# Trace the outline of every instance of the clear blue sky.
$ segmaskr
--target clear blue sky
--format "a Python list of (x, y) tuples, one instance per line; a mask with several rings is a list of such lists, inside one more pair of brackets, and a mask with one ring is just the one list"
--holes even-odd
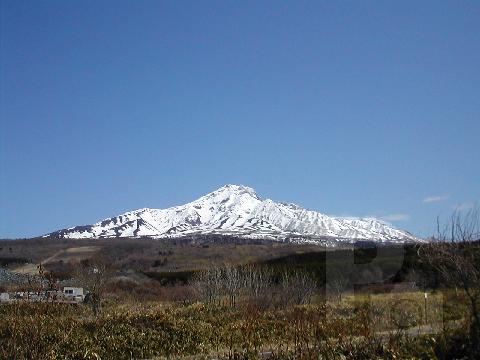
[(437, 215), (448, 215), (457, 204), (465, 208), (480, 198), (480, 3), (473, 1), (377, 1), (288, 1), (27, 1), (1, 0), (0, 237), (28, 237), (79, 224), (87, 224), (133, 209), (144, 207), (162, 208), (184, 203), (227, 183), (244, 184), (255, 188), (261, 196), (297, 204), (332, 215), (378, 216), (418, 235), (431, 235)]

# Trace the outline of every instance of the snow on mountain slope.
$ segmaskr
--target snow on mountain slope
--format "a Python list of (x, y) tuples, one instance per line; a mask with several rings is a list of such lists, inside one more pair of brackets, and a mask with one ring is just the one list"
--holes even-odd
[(190, 203), (166, 209), (140, 209), (107, 219), (92, 225), (80, 226), (57, 231), (45, 236), (56, 236), (64, 238), (97, 238), (120, 237), (149, 237), (158, 238), (179, 237), (196, 234), (221, 234), (249, 238), (260, 238), (276, 240), (295, 239), (299, 241), (317, 242), (326, 238), (346, 241), (365, 240), (388, 242), (415, 241), (419, 240), (407, 232), (400, 230), (373, 218), (357, 219), (331, 217), (314, 211), (306, 210), (294, 204), (277, 203), (269, 199), (264, 200), (259, 197), (252, 188), (238, 185), (227, 185)]

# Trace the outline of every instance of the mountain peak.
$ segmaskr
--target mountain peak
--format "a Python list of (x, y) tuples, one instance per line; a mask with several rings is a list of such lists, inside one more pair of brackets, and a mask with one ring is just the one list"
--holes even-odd
[(239, 195), (248, 194), (256, 199), (260, 199), (256, 192), (253, 188), (247, 186), (241, 185), (231, 184), (227, 184), (208, 194), (205, 196), (214, 195), (224, 194), (231, 195)]

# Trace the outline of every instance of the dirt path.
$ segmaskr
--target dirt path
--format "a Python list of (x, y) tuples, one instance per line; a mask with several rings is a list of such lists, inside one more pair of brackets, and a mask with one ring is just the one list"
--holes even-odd
[[(19, 274), (37, 275), (38, 273), (38, 268), (39, 264), (35, 263), (28, 263), (16, 268), (11, 270), (12, 272), (21, 273)], [(60, 255), (65, 250), (60, 250), (54, 254), (43, 261), (42, 260), (42, 264), (45, 264), (52, 260), (56, 257)]]
[[(62, 260), (67, 261), (71, 259), (77, 259), (79, 260), (88, 257), (92, 254), (98, 251), (101, 248), (97, 246), (84, 246), (80, 247), (73, 247), (58, 251), (49, 257), (41, 261), (41, 264), (45, 265), (55, 260)], [(21, 266), (10, 271), (22, 274), (37, 275), (39, 263), (29, 263)]]

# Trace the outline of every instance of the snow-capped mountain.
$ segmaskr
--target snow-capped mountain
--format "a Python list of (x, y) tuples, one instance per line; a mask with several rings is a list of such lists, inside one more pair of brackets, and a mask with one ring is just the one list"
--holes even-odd
[(91, 225), (79, 226), (57, 231), (45, 236), (53, 236), (67, 238), (149, 237), (157, 238), (180, 237), (199, 234), (209, 234), (232, 235), (243, 238), (269, 239), (282, 241), (334, 243), (340, 241), (351, 241), (364, 240), (384, 242), (418, 241), (415, 237), (407, 232), (396, 229), (385, 223), (373, 218), (358, 219), (331, 217), (318, 212), (307, 210), (293, 204), (280, 203), (267, 199), (261, 199), (252, 188), (238, 185), (226, 185), (190, 203), (165, 209), (153, 209), (145, 208), (125, 213)]

